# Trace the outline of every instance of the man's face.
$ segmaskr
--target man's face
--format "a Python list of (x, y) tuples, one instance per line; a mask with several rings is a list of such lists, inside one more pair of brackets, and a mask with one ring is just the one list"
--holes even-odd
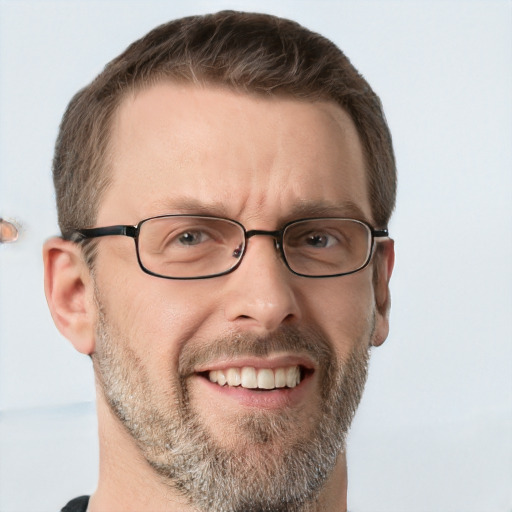
[[(100, 310), (94, 362), (100, 385), (111, 408), (132, 435), (147, 461), (195, 504), (214, 510), (257, 510), (291, 502), (294, 495), (305, 501), (315, 496), (335, 466), (365, 380), (368, 349), (373, 338), (384, 339), (385, 323), (375, 306), (372, 265), (355, 274), (336, 278), (314, 279), (293, 275), (284, 265), (270, 237), (252, 237), (240, 267), (231, 274), (204, 280), (173, 281), (147, 275), (138, 266), (133, 239), (112, 236), (100, 240), (95, 270), (96, 299)], [(111, 149), (112, 186), (105, 192), (96, 225), (135, 224), (145, 218), (167, 214), (197, 214), (224, 217), (240, 221), (247, 229), (275, 230), (291, 220), (313, 217), (352, 217), (372, 223), (361, 145), (350, 117), (333, 103), (261, 98), (220, 89), (161, 83), (125, 99), (113, 123)], [(231, 374), (242, 368), (254, 368), (263, 383), (269, 375), (300, 373), (300, 384), (266, 390), (212, 382), (213, 371)]]

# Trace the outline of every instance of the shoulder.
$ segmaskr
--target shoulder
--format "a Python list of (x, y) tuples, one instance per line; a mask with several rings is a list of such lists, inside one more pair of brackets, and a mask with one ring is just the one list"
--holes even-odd
[(89, 496), (80, 496), (70, 501), (66, 506), (61, 509), (61, 512), (86, 512), (89, 500)]

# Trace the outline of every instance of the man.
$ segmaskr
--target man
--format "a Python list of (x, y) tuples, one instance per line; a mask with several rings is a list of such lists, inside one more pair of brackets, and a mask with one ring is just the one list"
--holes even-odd
[(77, 350), (92, 357), (96, 380), (100, 449), (100, 474), (97, 492), (69, 503), (65, 511), (346, 511), (345, 438), (365, 384), (369, 347), (382, 344), (388, 334), (389, 282), (395, 257), (386, 227), (394, 205), (396, 178), (391, 139), (377, 96), (334, 44), (292, 22), (265, 15), (223, 12), (212, 15), (182, 19), (160, 26), (133, 44), (72, 100), (62, 121), (53, 164), (61, 237), (49, 240), (44, 247), (46, 294), (55, 323)]

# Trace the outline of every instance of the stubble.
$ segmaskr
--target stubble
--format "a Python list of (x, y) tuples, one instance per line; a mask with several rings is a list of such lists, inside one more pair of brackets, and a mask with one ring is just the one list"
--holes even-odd
[[(97, 331), (97, 350), (93, 357), (94, 366), (102, 391), (111, 410), (134, 439), (146, 460), (165, 484), (178, 491), (198, 510), (216, 512), (303, 512), (316, 510), (315, 503), (338, 458), (345, 448), (345, 442), (352, 418), (360, 401), (366, 379), (373, 318), (365, 340), (358, 340), (346, 360), (340, 361), (326, 338), (318, 331), (285, 327), (265, 338), (249, 335), (224, 337), (199, 346), (185, 344), (181, 351), (177, 371), (169, 368), (169, 381), (157, 385), (165, 387), (164, 393), (157, 393), (152, 379), (144, 363), (130, 347), (129, 341), (109, 321), (98, 299), (99, 316)], [(215, 437), (190, 398), (189, 375), (197, 364), (211, 361), (220, 356), (250, 356), (263, 357), (280, 352), (305, 354), (317, 363), (320, 394), (315, 412), (306, 426), (299, 411), (290, 408), (283, 411), (263, 411), (239, 414), (229, 428), (237, 434), (236, 442), (226, 448)]]

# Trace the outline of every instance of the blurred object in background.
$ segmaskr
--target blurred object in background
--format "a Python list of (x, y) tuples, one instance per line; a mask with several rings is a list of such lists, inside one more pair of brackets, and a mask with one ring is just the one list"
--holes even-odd
[(6, 220), (0, 218), (0, 243), (10, 243), (15, 242), (18, 238), (19, 233), (17, 227), (13, 223)]

